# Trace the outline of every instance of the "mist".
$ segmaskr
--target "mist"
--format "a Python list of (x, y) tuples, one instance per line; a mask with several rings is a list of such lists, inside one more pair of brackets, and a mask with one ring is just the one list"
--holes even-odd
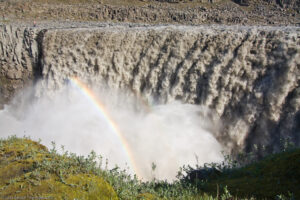
[[(212, 113), (208, 108), (198, 105), (186, 104), (176, 101), (165, 104), (155, 102), (149, 97), (145, 99), (129, 91), (104, 88), (92, 88), (94, 93), (104, 106), (109, 116), (114, 122), (129, 145), (129, 149), (125, 148), (123, 143), (109, 125), (105, 118), (90, 100), (77, 87), (69, 83), (55, 91), (45, 91), (37, 97), (36, 87), (23, 90), (10, 104), (5, 106), (0, 112), (0, 137), (5, 138), (11, 135), (15, 135), (19, 137), (27, 136), (35, 140), (41, 139), (41, 143), (52, 149), (51, 142), (54, 141), (60, 150), (62, 144), (65, 150), (81, 155), (87, 155), (93, 150), (99, 155), (108, 160), (108, 167), (113, 169), (116, 165), (132, 174), (137, 173), (138, 177), (144, 181), (154, 179), (174, 181), (179, 168), (185, 165), (201, 165), (205, 163), (222, 161), (222, 147), (213, 136), (220, 126), (218, 121), (211, 117)], [(152, 171), (152, 162), (156, 165), (156, 169)], [(128, 154), (132, 156), (133, 160), (129, 159)], [(133, 169), (133, 164), (138, 172)]]

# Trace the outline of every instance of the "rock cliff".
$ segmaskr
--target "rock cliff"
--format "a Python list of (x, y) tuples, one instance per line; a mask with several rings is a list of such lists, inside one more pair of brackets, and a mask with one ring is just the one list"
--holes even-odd
[(0, 106), (7, 101), (12, 97), (14, 93), (22, 88), (26, 85), (31, 83), (35, 76), (36, 71), (38, 63), (38, 32), (31, 29), (27, 29), (18, 27), (10, 26), (1, 26), (0, 37), (0, 56), (1, 54), (0, 63), (0, 94), (1, 92), (0, 101)]

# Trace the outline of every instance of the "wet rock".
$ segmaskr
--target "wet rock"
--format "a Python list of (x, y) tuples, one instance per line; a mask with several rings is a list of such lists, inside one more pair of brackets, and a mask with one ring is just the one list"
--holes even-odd
[(250, 2), (250, 0), (235, 0), (235, 2), (242, 6), (249, 6)]
[(21, 79), (22, 77), (22, 71), (16, 70), (9, 70), (7, 73), (7, 78), (12, 79)]
[(36, 71), (37, 63), (38, 51), (37, 42), (35, 41), (36, 35), (37, 30), (27, 29), (23, 27), (12, 26), (8, 25), (0, 26), (0, 55), (4, 55), (0, 61), (0, 89), (3, 103), (8, 102), (13, 96), (18, 89), (23, 88), (27, 83), (31, 82), (34, 75), (34, 71)]

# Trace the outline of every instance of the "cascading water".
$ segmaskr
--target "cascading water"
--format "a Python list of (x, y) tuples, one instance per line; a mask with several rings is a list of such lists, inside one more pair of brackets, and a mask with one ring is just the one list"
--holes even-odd
[[(131, 170), (138, 169), (140, 176), (147, 180), (152, 178), (173, 179), (179, 167), (185, 164), (195, 164), (197, 157), (199, 164), (222, 160), (221, 150), (251, 150), (252, 145), (269, 145), (274, 149), (278, 148), (280, 138), (289, 137), (299, 146), (300, 69), (299, 42), (300, 29), (293, 27), (246, 27), (202, 26), (198, 27), (178, 26), (136, 27), (118, 26), (97, 28), (55, 29), (37, 31), (32, 34), (40, 37), (29, 44), (19, 45), (18, 49), (25, 49), (22, 53), (14, 55), (21, 60), (28, 54), (32, 56), (33, 70), (40, 80), (33, 89), (23, 90), (15, 100), (0, 113), (0, 129), (3, 136), (11, 134), (28, 135), (40, 138), (46, 142), (55, 141), (66, 146), (68, 150), (84, 154), (93, 149), (108, 159), (111, 165), (118, 164)], [(76, 77), (84, 83), (107, 110), (107, 116), (99, 115), (102, 111), (96, 108), (81, 90), (73, 86), (69, 80)], [(107, 122), (106, 117), (114, 122), (131, 148), (127, 150)], [(3, 54), (15, 48), (6, 43), (1, 50)], [(2, 38), (14, 30), (9, 31), (2, 30)], [(151, 163), (157, 164), (157, 170), (152, 172)], [(23, 76), (26, 75), (24, 66), (18, 65), (23, 71)], [(32, 49), (38, 49), (38, 54), (34, 55)]]

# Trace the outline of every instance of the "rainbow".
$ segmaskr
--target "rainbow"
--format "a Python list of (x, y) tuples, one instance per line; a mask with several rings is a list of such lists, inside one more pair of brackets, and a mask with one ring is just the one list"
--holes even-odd
[(137, 176), (141, 178), (139, 171), (137, 166), (132, 152), (130, 146), (120, 130), (119, 129), (117, 125), (110, 116), (108, 112), (106, 110), (104, 106), (101, 102), (89, 87), (81, 81), (76, 77), (73, 77), (70, 79), (73, 84), (79, 88), (82, 92), (90, 101), (93, 104), (110, 127), (111, 129), (117, 136), (121, 142), (124, 150), (128, 159), (129, 159), (129, 166), (134, 172)]

